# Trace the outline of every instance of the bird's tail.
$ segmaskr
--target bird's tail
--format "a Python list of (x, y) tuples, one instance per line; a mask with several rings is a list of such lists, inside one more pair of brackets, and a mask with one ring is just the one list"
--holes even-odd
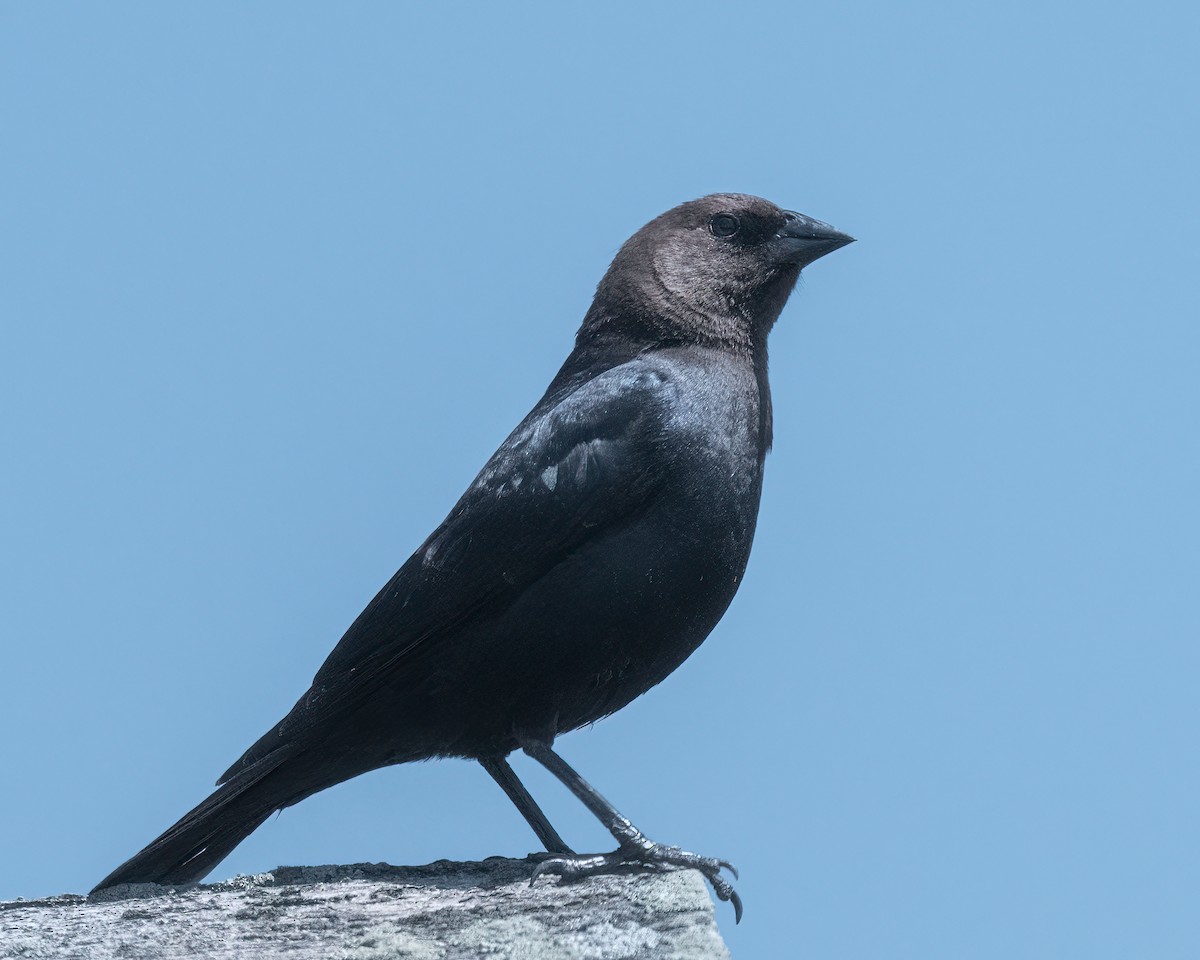
[(293, 804), (329, 784), (315, 781), (296, 766), (303, 766), (303, 755), (293, 758), (292, 751), (284, 747), (237, 772), (208, 797), (142, 850), (117, 868), (96, 886), (92, 892), (125, 883), (185, 884), (200, 880), (276, 810)]

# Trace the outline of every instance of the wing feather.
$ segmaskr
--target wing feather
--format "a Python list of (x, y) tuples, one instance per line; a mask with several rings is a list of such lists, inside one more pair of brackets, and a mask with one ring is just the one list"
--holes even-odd
[(223, 778), (355, 704), (400, 671), (415, 667), (413, 651), (433, 645), (475, 619), (495, 614), (584, 543), (634, 518), (653, 498), (662, 474), (664, 404), (673, 388), (668, 375), (650, 358), (637, 358), (596, 377), (561, 398), (545, 398), (506, 439), (440, 525), (364, 609), (317, 672), (311, 689), (279, 724), (250, 749)]

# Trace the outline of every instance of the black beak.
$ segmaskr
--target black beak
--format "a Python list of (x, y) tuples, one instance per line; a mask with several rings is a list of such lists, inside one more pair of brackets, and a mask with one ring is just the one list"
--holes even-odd
[(825, 255), (854, 241), (853, 237), (839, 231), (830, 225), (793, 211), (784, 211), (785, 223), (775, 235), (774, 242), (784, 258), (803, 267)]

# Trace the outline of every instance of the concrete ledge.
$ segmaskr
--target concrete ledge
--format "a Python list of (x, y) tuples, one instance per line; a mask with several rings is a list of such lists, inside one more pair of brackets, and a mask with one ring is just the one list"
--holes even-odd
[(480, 862), (441, 861), (416, 868), (380, 864), (279, 868), (271, 873), (185, 888), (130, 884), (105, 891), (91, 901), (76, 895), (0, 904), (0, 956), (6, 958), (104, 960), (174, 960), (178, 958), (287, 958), (294, 960), (444, 960), (587, 958), (591, 960), (715, 960), (729, 956), (714, 923), (712, 902), (700, 874), (693, 872), (597, 878), (569, 885), (545, 876), (532, 888), (527, 884), (534, 861), (493, 858)]

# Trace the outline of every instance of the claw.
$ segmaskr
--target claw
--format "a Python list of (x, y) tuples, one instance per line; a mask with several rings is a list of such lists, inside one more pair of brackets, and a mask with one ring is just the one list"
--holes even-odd
[(740, 922), (743, 910), (741, 899), (730, 883), (722, 877), (721, 870), (726, 869), (738, 880), (738, 870), (729, 861), (700, 856), (676, 847), (661, 846), (648, 841), (643, 845), (622, 847), (612, 853), (586, 856), (547, 856), (533, 868), (530, 879), (530, 887), (544, 874), (556, 874), (566, 882), (606, 873), (625, 873), (643, 871), (658, 873), (667, 872), (674, 868), (696, 869), (709, 881), (718, 899), (731, 903), (735, 912), (735, 922)]
[(536, 865), (531, 874), (529, 885), (531, 888), (539, 877), (547, 873), (556, 873), (560, 872), (555, 868), (561, 865), (554, 859), (546, 859)]
[(730, 900), (735, 912), (735, 924), (740, 924), (743, 913), (743, 906), (741, 898), (736, 892), (731, 890)]
[(720, 900), (731, 903), (735, 912), (735, 923), (739, 923), (742, 917), (743, 909), (741, 898), (730, 884), (722, 878), (718, 876), (707, 875), (715, 893)]

